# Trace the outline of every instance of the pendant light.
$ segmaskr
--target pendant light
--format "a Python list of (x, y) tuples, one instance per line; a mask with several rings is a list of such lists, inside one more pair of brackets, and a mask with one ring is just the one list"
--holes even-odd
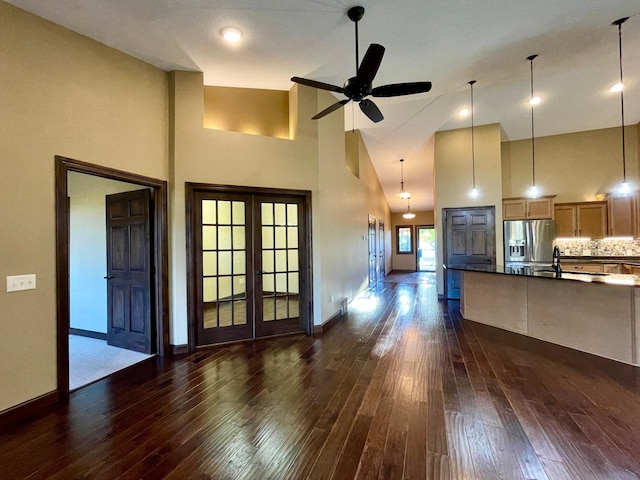
[(471, 141), (472, 163), (472, 188), (469, 195), (473, 198), (477, 198), (479, 193), (476, 188), (475, 175), (475, 153), (474, 130), (474, 104), (473, 87), (476, 82), (477, 81), (473, 80), (468, 82), (470, 86), (471, 114)]
[(613, 22), (612, 25), (616, 25), (618, 29), (619, 57), (619, 74), (620, 80), (619, 84), (621, 115), (621, 129), (622, 151), (623, 180), (618, 189), (618, 193), (625, 196), (631, 192), (630, 186), (626, 179), (626, 161), (625, 138), (624, 106), (624, 89), (623, 78), (622, 55), (622, 24), (626, 22), (629, 17), (624, 17)]
[(529, 102), (531, 109), (531, 142), (532, 164), (532, 183), (529, 192), (529, 197), (536, 197), (541, 193), (536, 183), (535, 176), (535, 141), (534, 118), (534, 105), (540, 104), (540, 98), (535, 96), (534, 95), (534, 85), (533, 60), (539, 55), (535, 54), (526, 58), (530, 61), (530, 97)]
[(401, 177), (400, 190), (399, 197), (402, 199), (408, 199), (412, 196), (411, 195), (410, 193), (404, 190), (403, 168), (404, 159), (400, 159), (401, 171)]
[(411, 212), (410, 207), (410, 201), (408, 197), (407, 199), (407, 212), (403, 214), (403, 218), (408, 219), (412, 219), (416, 217), (415, 213)]

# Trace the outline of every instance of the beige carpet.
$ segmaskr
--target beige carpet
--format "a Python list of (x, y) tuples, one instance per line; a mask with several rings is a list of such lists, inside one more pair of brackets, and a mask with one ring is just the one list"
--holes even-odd
[(153, 356), (107, 345), (106, 341), (77, 335), (69, 335), (69, 389), (74, 390), (94, 382), (120, 370), (145, 360)]

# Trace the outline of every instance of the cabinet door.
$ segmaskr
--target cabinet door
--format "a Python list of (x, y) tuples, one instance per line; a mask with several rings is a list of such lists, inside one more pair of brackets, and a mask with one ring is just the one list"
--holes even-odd
[(518, 220), (526, 218), (526, 200), (522, 199), (516, 199), (512, 200), (503, 200), (503, 220)]
[(578, 204), (576, 212), (577, 213), (578, 233), (579, 237), (601, 238), (607, 235), (607, 213), (606, 202), (589, 202), (582, 204)]
[(573, 237), (577, 236), (577, 230), (576, 207), (573, 205), (555, 205), (554, 210), (554, 215), (556, 226), (556, 237)]
[(634, 234), (635, 198), (631, 196), (625, 197), (613, 197), (608, 200), (608, 219), (609, 229), (608, 234), (611, 236), (633, 236)]
[(548, 198), (544, 199), (536, 199), (527, 201), (527, 218), (532, 219), (552, 219), (552, 201)]
[(614, 264), (604, 264), (603, 267), (603, 272), (605, 273), (618, 274), (623, 273), (622, 270), (622, 265), (618, 263)]

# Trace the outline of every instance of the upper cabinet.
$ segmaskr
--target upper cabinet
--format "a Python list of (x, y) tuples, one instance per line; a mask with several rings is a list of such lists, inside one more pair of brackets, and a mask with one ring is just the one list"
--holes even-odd
[(533, 199), (523, 198), (515, 198), (503, 199), (503, 220), (509, 220), (536, 219), (549, 219), (553, 218), (553, 196), (546, 196)]
[(563, 203), (554, 205), (554, 215), (556, 223), (556, 237), (582, 237), (601, 238), (607, 236), (607, 202), (580, 202), (576, 203)]
[(637, 231), (636, 210), (636, 206), (637, 200), (636, 196), (627, 196), (623, 197), (611, 197), (607, 200), (608, 204), (608, 236), (637, 236), (639, 232)]

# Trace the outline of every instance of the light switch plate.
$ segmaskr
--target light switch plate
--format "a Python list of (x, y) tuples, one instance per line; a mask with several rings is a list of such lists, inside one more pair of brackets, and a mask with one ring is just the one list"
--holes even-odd
[(36, 289), (36, 274), (25, 274), (27, 275), (8, 276), (6, 277), (7, 287), (7, 292), (12, 292), (19, 291)]

